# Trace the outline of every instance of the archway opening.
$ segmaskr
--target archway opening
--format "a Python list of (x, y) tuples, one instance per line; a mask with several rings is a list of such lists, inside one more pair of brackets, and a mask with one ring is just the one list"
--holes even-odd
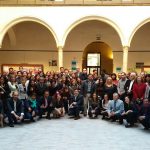
[[(82, 60), (83, 61), (82, 64), (82, 68), (87, 68), (88, 72), (91, 73), (92, 73), (93, 69), (96, 69), (98, 72), (99, 75), (101, 72), (101, 70), (105, 70), (108, 73), (112, 73), (113, 71), (113, 55), (111, 47), (104, 42), (95, 41), (97, 42), (93, 42), (87, 45), (83, 53)], [(94, 56), (94, 55), (98, 57), (97, 58), (95, 57)], [(91, 59), (90, 57), (91, 54)]]
[(58, 54), (57, 53), (57, 48), (55, 39), (53, 35), (48, 28), (41, 24), (33, 21), (25, 21), (18, 23), (10, 28), (5, 35), (3, 40), (2, 47), (0, 50), (0, 64), (42, 64), (44, 67), (44, 71), (47, 71), (51, 69), (56, 70), (57, 70), (57, 66), (49, 66), (49, 62), (52, 60), (56, 60)]
[(149, 57), (150, 53), (150, 22), (149, 22), (145, 24), (138, 29), (135, 33), (131, 41), (129, 53), (128, 62), (128, 71), (133, 70), (138, 71), (136, 72), (141, 72), (142, 69), (143, 71), (143, 66), (145, 66), (145, 71), (149, 72), (150, 74), (150, 61)]
[[(107, 66), (103, 66), (103, 69), (108, 70), (109, 73), (112, 73), (115, 69), (116, 71), (116, 67), (122, 67), (122, 57), (122, 46), (120, 38), (118, 34), (114, 28), (110, 25), (106, 23), (99, 20), (88, 20), (90, 21), (85, 21), (79, 24), (72, 29), (68, 35), (66, 39), (65, 45), (63, 49), (64, 51), (64, 67), (69, 68), (71, 68), (71, 64), (72, 60), (75, 60), (77, 62), (77, 66), (78, 68), (82, 68), (86, 66), (82, 56), (85, 54), (83, 54), (85, 50), (85, 49), (89, 43), (97, 43), (96, 46), (95, 50), (96, 52), (96, 48), (99, 52), (101, 48), (103, 52), (105, 52), (107, 55), (107, 49), (111, 49), (111, 51), (113, 54), (113, 62), (112, 59), (112, 54), (111, 57), (111, 64), (107, 69)], [(102, 55), (101, 60), (105, 60)], [(102, 62), (104, 64), (108, 62)], [(92, 49), (91, 47), (91, 51), (92, 53)], [(101, 47), (99, 48), (96, 47)], [(119, 60), (118, 58), (119, 55)]]

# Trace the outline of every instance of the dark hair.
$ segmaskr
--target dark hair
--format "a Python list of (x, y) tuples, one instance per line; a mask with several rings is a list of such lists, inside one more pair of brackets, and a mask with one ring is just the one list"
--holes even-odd
[(17, 71), (17, 75), (19, 73), (23, 74), (22, 73), (21, 71)]
[(11, 68), (10, 66), (9, 70), (13, 70), (12, 66)]
[(45, 89), (44, 94), (47, 92), (50, 93), (48, 92), (50, 91), (46, 90)]
[[(109, 96), (106, 92), (104, 95), (104, 96), (107, 95), (109, 101)], [(105, 100), (103, 98), (103, 104), (105, 104)]]
[(36, 97), (36, 93), (32, 93), (31, 96), (31, 97), (34, 96)]
[(115, 76), (115, 80), (116, 80), (117, 76), (114, 72), (113, 74), (112, 72), (111, 77), (114, 76)]

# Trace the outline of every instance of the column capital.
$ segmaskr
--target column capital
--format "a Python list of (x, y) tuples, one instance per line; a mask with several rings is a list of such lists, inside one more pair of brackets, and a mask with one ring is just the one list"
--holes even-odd
[(127, 46), (123, 46), (123, 51), (129, 51), (129, 48), (131, 47)]
[(57, 46), (58, 50), (63, 50), (63, 46), (58, 46), (58, 48)]

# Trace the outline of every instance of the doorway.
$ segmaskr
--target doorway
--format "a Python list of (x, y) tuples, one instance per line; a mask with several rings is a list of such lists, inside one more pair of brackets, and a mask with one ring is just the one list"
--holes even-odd
[(82, 60), (83, 58), (82, 63), (82, 68), (87, 68), (88, 73), (92, 73), (94, 71), (92, 70), (97, 70), (98, 74), (99, 75), (103, 69), (104, 70), (109, 74), (112, 73), (113, 69), (113, 55), (112, 50), (109, 45), (103, 42), (97, 41), (95, 42), (93, 42), (88, 45), (87, 46), (84, 50)]

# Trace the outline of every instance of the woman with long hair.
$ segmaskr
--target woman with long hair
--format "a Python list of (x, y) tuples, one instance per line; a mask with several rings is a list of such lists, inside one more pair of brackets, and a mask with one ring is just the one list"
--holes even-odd
[(96, 93), (93, 93), (92, 96), (89, 101), (89, 108), (88, 112), (89, 118), (97, 118), (97, 116), (98, 116), (100, 112), (99, 103), (98, 97)]
[(56, 93), (53, 99), (53, 105), (54, 109), (53, 112), (53, 116), (54, 118), (58, 118), (63, 117), (65, 113), (63, 101), (62, 97), (59, 92), (56, 92)]
[(112, 100), (113, 98), (113, 93), (117, 93), (117, 87), (114, 83), (113, 85), (113, 81), (111, 77), (107, 77), (106, 82), (104, 85), (104, 93), (107, 94), (108, 94), (109, 99)]
[(137, 100), (138, 99), (142, 101), (143, 101), (145, 94), (146, 88), (146, 84), (144, 82), (142, 77), (140, 76), (139, 75), (136, 79), (134, 84), (133, 85), (133, 100)]

